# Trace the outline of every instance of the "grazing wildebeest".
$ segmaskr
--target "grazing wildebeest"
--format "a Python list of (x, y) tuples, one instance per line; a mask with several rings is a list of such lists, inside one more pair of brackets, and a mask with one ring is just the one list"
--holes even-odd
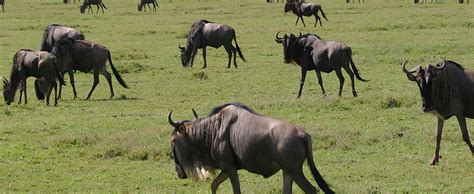
[(2, 12), (4, 12), (4, 0), (0, 0), (0, 4), (2, 7)]
[(59, 24), (52, 24), (48, 26), (47, 26), (44, 31), (41, 44), (41, 51), (44, 51), (51, 52), (54, 45), (55, 45), (56, 41), (58, 41), (64, 38), (70, 38), (76, 40), (82, 40), (86, 39), (82, 32), (73, 28), (63, 26)]
[(138, 3), (138, 11), (142, 11), (142, 9), (143, 9), (145, 13), (146, 12), (146, 8), (145, 6), (146, 4), (151, 11), (150, 4), (154, 5), (153, 6), (153, 11), (156, 11), (157, 10), (156, 7), (159, 7), (157, 1), (158, 0), (141, 0), (140, 3), (139, 5)]
[(312, 145), (311, 136), (305, 132), (304, 128), (293, 125), (289, 123), (258, 114), (245, 105), (238, 103), (230, 103), (215, 107), (207, 117), (199, 118), (193, 109), (195, 119), (174, 122), (171, 117), (172, 111), (168, 115), (169, 124), (174, 127), (171, 137), (172, 151), (176, 169), (179, 178), (192, 177), (198, 179), (203, 178), (203, 170), (212, 171), (221, 170), (220, 174), (214, 179), (211, 185), (212, 193), (216, 193), (219, 185), (229, 178), (231, 182), (234, 193), (240, 193), (240, 186), (237, 171), (243, 169), (267, 178), (275, 174), (281, 169), (283, 170), (283, 193), (291, 193), (293, 181), (306, 193), (316, 193), (316, 189), (307, 179), (303, 173), (302, 168), (304, 161), (306, 160), (313, 176), (320, 188), (327, 193), (334, 193), (330, 188), (316, 168), (312, 154)]
[[(183, 67), (193, 66), (193, 62), (198, 49), (202, 49), (204, 64), (203, 68), (207, 68), (206, 57), (206, 47), (209, 46), (215, 48), (224, 47), (228, 55), (228, 68), (230, 68), (232, 56), (233, 54), (234, 58), (234, 67), (237, 68), (236, 59), (236, 51), (244, 62), (246, 61), (242, 54), (241, 50), (237, 43), (235, 30), (231, 27), (227, 25), (210, 22), (206, 20), (198, 20), (193, 23), (188, 34), (186, 47), (182, 47), (178, 45), (178, 47), (181, 51), (181, 59)], [(232, 44), (232, 40), (234, 40), (236, 46), (234, 47)]]
[(59, 79), (61, 85), (65, 84), (63, 80), (56, 65), (56, 61), (55, 57), (51, 54), (47, 52), (41, 51), (34, 51), (27, 49), (21, 49), (15, 53), (13, 58), (13, 62), (9, 81), (3, 78), (4, 87), (3, 85), (4, 100), (8, 106), (14, 99), (16, 91), (18, 88), (19, 84), (21, 84), (19, 101), (19, 105), (21, 103), (22, 95), (24, 95), (24, 103), (27, 104), (27, 92), (26, 87), (27, 83), (26, 81), (28, 77), (34, 77), (38, 78), (43, 79), (46, 84), (47, 88), (46, 99), (46, 104), (49, 105), (49, 100), (53, 87), (55, 94), (55, 100), (54, 105), (56, 106), (58, 101), (57, 94), (57, 86), (56, 79)]
[[(68, 73), (73, 90), (74, 95), (74, 99), (78, 96), (75, 88), (73, 71), (77, 70), (83, 72), (88, 72), (93, 71), (94, 82), (92, 87), (86, 98), (89, 99), (92, 93), (98, 84), (99, 82), (99, 73), (101, 73), (107, 80), (110, 90), (112, 99), (114, 95), (110, 73), (106, 70), (106, 63), (108, 59), (111, 68), (117, 80), (124, 88), (128, 88), (127, 84), (123, 80), (113, 64), (110, 52), (107, 48), (102, 45), (84, 40), (74, 40), (69, 38), (65, 38), (56, 42), (51, 53), (56, 56), (59, 69), (62, 74)], [(60, 97), (63, 88), (60, 85), (59, 94)]]
[(439, 151), (444, 121), (455, 115), (461, 128), (462, 138), (465, 141), (474, 157), (474, 148), (470, 141), (465, 118), (474, 118), (474, 70), (466, 70), (459, 64), (453, 61), (444, 60), (435, 66), (430, 64), (423, 68), (419, 65), (413, 69), (409, 71), (406, 68), (407, 61), (402, 63), (402, 68), (410, 81), (416, 82), (420, 91), (422, 100), (422, 107), (424, 112), (436, 114), (437, 118), (436, 146), (434, 156), (430, 165), (436, 165), (439, 161), (440, 156)]
[[(341, 66), (348, 73), (351, 79), (352, 93), (355, 98), (357, 94), (354, 83), (354, 74), (360, 81), (369, 81), (360, 77), (359, 73), (352, 59), (352, 49), (343, 43), (332, 41), (324, 41), (318, 36), (314, 34), (307, 34), (296, 36), (294, 34), (286, 35), (285, 33), (284, 37), (280, 38), (277, 32), (275, 41), (283, 45), (284, 55), (284, 62), (287, 63), (296, 62), (301, 67), (302, 73), (299, 91), (298, 94), (298, 98), (300, 97), (305, 80), (307, 71), (315, 70), (323, 95), (326, 95), (323, 84), (320, 72), (330, 73), (330, 72), (335, 71), (339, 79), (340, 85), (339, 92), (339, 96), (341, 96), (344, 83), (344, 78), (341, 71)], [(352, 69), (348, 66), (351, 65)]]
[(86, 8), (90, 8), (88, 10), (88, 12), (93, 12), (91, 5), (95, 5), (97, 6), (97, 10), (96, 13), (98, 13), (99, 9), (100, 8), (101, 8), (103, 13), (104, 13), (104, 8), (107, 9), (107, 8), (103, 2), (101, 1), (103, 0), (84, 0), (83, 4), (80, 7), (80, 12), (83, 13), (84, 13)]
[(315, 19), (315, 24), (314, 26), (315, 28), (319, 20), (320, 26), (322, 26), (322, 21), (319, 15), (318, 16), (318, 11), (320, 11), (325, 20), (328, 21), (320, 5), (315, 3), (294, 2), (287, 2), (285, 5), (284, 9), (285, 13), (290, 12), (290, 11), (297, 16), (296, 24), (296, 26), (300, 18), (305, 28), (306, 26), (303, 17), (304, 16), (310, 17), (310, 16), (314, 15)]

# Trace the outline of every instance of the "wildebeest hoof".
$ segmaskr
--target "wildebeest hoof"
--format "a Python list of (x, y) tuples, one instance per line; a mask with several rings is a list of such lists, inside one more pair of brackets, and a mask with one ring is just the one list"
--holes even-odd
[(358, 96), (356, 91), (354, 91), (352, 92), (354, 97), (357, 97)]
[(431, 165), (437, 165), (439, 161), (439, 158), (441, 158), (441, 156), (437, 157), (435, 156), (432, 160), (430, 164)]

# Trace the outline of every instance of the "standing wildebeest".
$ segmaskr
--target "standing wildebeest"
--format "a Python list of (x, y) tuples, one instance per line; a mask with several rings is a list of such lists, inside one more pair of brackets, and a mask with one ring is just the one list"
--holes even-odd
[(402, 63), (402, 67), (409, 80), (417, 82), (417, 84), (421, 94), (423, 111), (429, 113), (433, 113), (438, 117), (437, 122), (436, 145), (434, 156), (431, 162), (431, 165), (436, 165), (439, 161), (440, 156), (439, 153), (441, 139), (444, 121), (455, 115), (460, 126), (463, 139), (469, 147), (472, 154), (474, 155), (474, 148), (471, 144), (466, 124), (465, 117), (474, 118), (474, 70), (465, 70), (462, 66), (455, 62), (443, 59), (442, 63), (435, 65), (428, 65), (423, 69), (420, 65), (409, 71), (405, 68), (407, 61)]
[[(114, 95), (110, 73), (109, 73), (106, 68), (107, 59), (117, 80), (124, 88), (128, 88), (128, 87), (112, 63), (112, 60), (110, 52), (107, 48), (99, 44), (84, 40), (76, 40), (65, 38), (57, 42), (52, 51), (52, 54), (56, 56), (58, 65), (61, 72), (63, 74), (67, 72), (69, 75), (71, 84), (73, 89), (74, 97), (75, 99), (77, 95), (74, 82), (73, 70), (77, 70), (83, 72), (88, 72), (93, 71), (94, 82), (92, 87), (86, 98), (89, 99), (92, 93), (98, 84), (99, 82), (99, 73), (101, 73), (107, 80), (110, 90), (112, 99)], [(60, 85), (59, 96), (61, 96), (62, 88)]]
[(57, 24), (52, 24), (48, 26), (47, 26), (44, 31), (41, 44), (41, 51), (44, 51), (51, 52), (56, 42), (64, 38), (70, 38), (76, 40), (82, 40), (86, 39), (82, 32), (73, 28), (67, 27)]
[[(301, 67), (302, 73), (299, 91), (298, 94), (298, 98), (300, 97), (305, 80), (307, 71), (315, 70), (317, 75), (318, 81), (324, 95), (326, 96), (320, 72), (331, 73), (334, 69), (339, 79), (340, 85), (339, 92), (339, 96), (341, 96), (344, 83), (344, 78), (341, 71), (341, 66), (348, 73), (351, 79), (352, 92), (354, 97), (358, 96), (354, 84), (354, 75), (361, 81), (367, 81), (360, 77), (359, 73), (352, 59), (352, 49), (343, 43), (332, 41), (324, 41), (318, 36), (314, 34), (308, 34), (296, 36), (293, 34), (287, 35), (285, 34), (283, 38), (279, 38), (277, 32), (275, 41), (283, 45), (284, 55), (284, 62), (287, 63), (296, 62)], [(348, 66), (351, 65), (352, 69)]]
[(320, 16), (318, 16), (318, 11), (320, 11), (325, 20), (328, 21), (320, 5), (315, 3), (294, 2), (287, 2), (285, 5), (284, 9), (285, 13), (290, 12), (290, 10), (293, 14), (297, 15), (296, 26), (300, 18), (305, 28), (306, 26), (303, 17), (304, 16), (310, 17), (310, 16), (314, 15), (315, 19), (315, 24), (314, 26), (315, 28), (319, 20), (320, 26), (322, 26), (322, 24)]
[[(346, 3), (350, 3), (350, 0), (346, 0)], [(359, 0), (358, 1), (358, 3), (362, 2)], [(352, 0), (352, 3), (354, 3), (354, 0)], [(362, 0), (363, 3), (365, 1), (363, 0)]]
[(185, 178), (189, 176), (198, 179), (203, 178), (202, 170), (208, 170), (212, 172), (218, 169), (222, 172), (214, 179), (211, 185), (212, 193), (216, 193), (218, 186), (227, 179), (230, 179), (234, 193), (240, 193), (240, 186), (237, 171), (243, 169), (267, 178), (275, 174), (281, 169), (283, 170), (283, 193), (291, 193), (293, 181), (306, 193), (316, 193), (316, 189), (305, 177), (302, 170), (303, 163), (306, 159), (313, 176), (320, 188), (327, 193), (334, 193), (317, 170), (313, 160), (311, 136), (305, 132), (303, 128), (291, 124), (287, 122), (278, 120), (258, 114), (245, 105), (238, 103), (230, 103), (215, 107), (207, 117), (199, 118), (193, 109), (195, 119), (191, 121), (187, 120), (174, 122), (171, 118), (172, 111), (168, 115), (168, 121), (174, 128), (171, 137), (172, 151), (176, 169), (179, 178)]
[[(244, 62), (246, 61), (237, 43), (236, 36), (234, 29), (227, 25), (210, 22), (206, 20), (198, 20), (193, 23), (188, 34), (186, 47), (182, 47), (178, 45), (178, 47), (181, 51), (181, 57), (182, 65), (186, 67), (190, 65), (192, 68), (194, 59), (198, 49), (202, 49), (204, 64), (203, 68), (207, 68), (206, 57), (206, 47), (209, 46), (214, 48), (218, 48), (224, 46), (228, 54), (228, 68), (230, 68), (232, 56), (233, 54), (234, 58), (234, 67), (237, 68), (236, 59), (236, 51)], [(232, 44), (232, 40), (234, 40), (236, 46), (234, 47)]]
[(84, 0), (83, 4), (80, 7), (80, 12), (83, 13), (84, 13), (86, 8), (89, 7), (88, 12), (93, 12), (91, 5), (95, 5), (97, 6), (97, 10), (96, 12), (97, 14), (99, 10), (99, 6), (101, 8), (103, 13), (104, 13), (104, 8), (107, 9), (107, 8), (103, 2), (101, 1), (103, 0)]
[(47, 85), (46, 103), (49, 105), (49, 98), (53, 88), (55, 93), (55, 101), (54, 105), (56, 106), (58, 101), (57, 94), (57, 86), (56, 79), (59, 79), (61, 85), (65, 84), (56, 66), (56, 61), (55, 57), (51, 54), (47, 52), (41, 51), (34, 51), (27, 49), (22, 49), (15, 53), (13, 59), (13, 63), (10, 76), (10, 82), (4, 78), (3, 82), (4, 82), (3, 90), (4, 96), (4, 100), (8, 106), (14, 99), (16, 91), (18, 88), (19, 84), (21, 84), (19, 101), (19, 105), (21, 103), (22, 95), (24, 95), (24, 103), (27, 104), (27, 92), (26, 88), (27, 82), (26, 83), (27, 78), (32, 76), (38, 78), (43, 79)]
[(157, 1), (158, 0), (141, 0), (140, 3), (139, 5), (138, 3), (138, 11), (142, 11), (142, 9), (143, 9), (145, 13), (146, 12), (146, 8), (145, 6), (146, 4), (151, 11), (150, 5), (148, 4), (152, 4), (153, 6), (153, 11), (156, 11), (156, 7), (159, 7)]
[(4, 12), (4, 0), (0, 0), (0, 4), (2, 7), (2, 12)]

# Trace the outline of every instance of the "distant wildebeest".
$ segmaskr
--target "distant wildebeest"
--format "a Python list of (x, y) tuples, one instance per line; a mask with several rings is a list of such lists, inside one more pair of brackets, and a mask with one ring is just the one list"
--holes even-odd
[[(459, 0), (459, 3), (462, 3), (460, 4), (464, 3), (464, 0)], [(466, 0), (466, 3), (469, 3), (469, 0)]]
[[(181, 57), (182, 65), (186, 67), (190, 65), (192, 68), (194, 59), (198, 49), (202, 49), (204, 64), (203, 68), (207, 68), (206, 57), (206, 47), (209, 46), (215, 48), (224, 47), (228, 55), (228, 68), (230, 68), (232, 56), (234, 56), (234, 67), (237, 68), (236, 59), (236, 53), (238, 53), (240, 57), (244, 62), (246, 61), (242, 54), (241, 50), (237, 43), (235, 30), (231, 27), (227, 25), (214, 23), (206, 20), (197, 20), (192, 25), (187, 37), (187, 43), (186, 47), (182, 47), (178, 45), (178, 47), (181, 51)], [(233, 39), (235, 43), (235, 47), (231, 44)]]
[[(64, 5), (65, 4), (69, 4), (67, 3), (71, 2), (71, 0), (63, 0)], [(76, 0), (75, 0), (72, 2), (76, 3)], [(80, 2), (80, 0), (77, 1)]]
[(153, 11), (156, 11), (156, 7), (159, 7), (157, 1), (158, 0), (141, 0), (139, 4), (138, 5), (138, 11), (140, 11), (144, 10), (144, 12), (146, 12), (146, 8), (145, 6), (146, 4), (151, 11), (150, 4), (154, 5), (153, 6)]
[(47, 26), (44, 31), (41, 44), (41, 51), (44, 51), (51, 52), (56, 42), (64, 38), (70, 38), (76, 40), (84, 40), (85, 38), (84, 34), (80, 31), (73, 28), (68, 27), (57, 24), (52, 24), (48, 26)]
[(328, 21), (320, 5), (315, 3), (294, 2), (287, 2), (285, 5), (284, 9), (285, 13), (290, 12), (290, 11), (297, 16), (296, 24), (296, 26), (300, 18), (305, 28), (306, 26), (303, 17), (304, 16), (309, 17), (313, 15), (314, 15), (315, 19), (315, 24), (314, 26), (315, 28), (319, 20), (320, 26), (322, 26), (321, 18), (318, 14), (319, 10), (320, 11), (325, 20)]
[(4, 0), (0, 0), (0, 4), (2, 7), (2, 12), (4, 12)]
[(197, 114), (193, 109), (195, 120), (173, 121), (171, 117), (172, 111), (168, 115), (169, 124), (174, 127), (171, 137), (172, 152), (178, 177), (183, 179), (189, 177), (200, 179), (204, 178), (203, 171), (215, 172), (215, 170), (221, 170), (220, 174), (214, 179), (211, 185), (212, 193), (216, 193), (219, 185), (229, 178), (231, 182), (234, 193), (240, 193), (240, 185), (237, 171), (243, 169), (267, 178), (277, 173), (280, 169), (283, 170), (283, 193), (291, 193), (293, 181), (306, 193), (316, 193), (316, 189), (307, 179), (303, 173), (302, 167), (305, 159), (317, 184), (325, 193), (334, 193), (330, 188), (316, 168), (313, 158), (311, 136), (305, 132), (304, 128), (282, 121), (258, 114), (247, 106), (239, 103), (230, 103), (215, 107), (207, 117), (199, 118)]
[[(298, 98), (300, 97), (305, 80), (307, 71), (315, 70), (323, 95), (326, 95), (321, 76), (321, 72), (329, 73), (335, 71), (339, 79), (340, 84), (339, 91), (339, 96), (341, 96), (344, 83), (344, 78), (341, 71), (341, 67), (348, 73), (351, 79), (352, 93), (355, 98), (357, 94), (354, 83), (354, 74), (360, 81), (369, 81), (360, 77), (359, 73), (352, 59), (352, 49), (343, 43), (332, 41), (324, 41), (318, 36), (314, 34), (306, 34), (297, 36), (293, 34), (288, 35), (286, 34), (280, 38), (277, 32), (275, 41), (283, 45), (284, 55), (284, 62), (287, 63), (296, 62), (301, 68), (302, 73), (299, 91), (298, 94)], [(351, 65), (352, 69), (348, 66)]]
[[(346, 3), (350, 3), (350, 0), (346, 0)], [(360, 1), (362, 0), (358, 0), (358, 3), (362, 2)], [(354, 3), (354, 0), (352, 0), (352, 3)], [(364, 0), (361, 1), (364, 2)]]
[(463, 139), (470, 149), (474, 157), (474, 148), (471, 143), (468, 132), (465, 118), (474, 118), (474, 70), (466, 70), (459, 64), (453, 61), (449, 61), (443, 60), (440, 64), (434, 65), (429, 64), (423, 69), (420, 65), (409, 71), (406, 68), (407, 61), (402, 63), (402, 68), (409, 80), (417, 83), (421, 95), (423, 112), (432, 113), (437, 116), (436, 146), (434, 156), (430, 165), (435, 165), (439, 162), (440, 154), (439, 156), (440, 145), (444, 121), (455, 115), (460, 127)]
[(24, 95), (24, 103), (27, 104), (27, 92), (26, 87), (27, 83), (26, 81), (28, 77), (34, 77), (38, 78), (43, 79), (46, 84), (47, 88), (46, 92), (46, 104), (49, 105), (49, 100), (52, 89), (54, 89), (55, 95), (55, 100), (54, 105), (56, 106), (58, 102), (57, 93), (57, 85), (56, 80), (58, 79), (61, 85), (65, 84), (63, 80), (56, 65), (56, 61), (55, 57), (51, 54), (47, 52), (41, 51), (34, 51), (27, 49), (21, 49), (15, 53), (13, 58), (13, 62), (9, 81), (3, 78), (4, 87), (3, 85), (4, 100), (8, 106), (14, 99), (16, 91), (21, 83), (20, 90), (19, 104), (21, 103), (22, 95)]
[[(111, 68), (117, 80), (124, 88), (128, 88), (127, 84), (123, 80), (113, 64), (110, 52), (107, 48), (100, 44), (84, 40), (75, 40), (68, 38), (57, 41), (51, 53), (56, 56), (57, 61), (61, 74), (65, 74), (66, 72), (69, 74), (70, 80), (74, 95), (74, 99), (78, 96), (75, 88), (73, 71), (77, 70), (83, 72), (88, 72), (93, 71), (94, 82), (92, 87), (86, 98), (88, 100), (99, 82), (99, 74), (101, 73), (107, 80), (111, 94), (111, 99), (114, 95), (110, 73), (106, 70), (106, 63), (108, 59)], [(60, 85), (59, 93), (59, 97), (61, 96), (62, 88)]]
[(81, 13), (85, 13), (85, 9), (89, 7), (88, 12), (93, 12), (91, 5), (96, 5), (97, 7), (97, 9), (96, 13), (98, 13), (99, 9), (100, 8), (101, 8), (103, 13), (104, 13), (104, 8), (107, 9), (107, 8), (103, 2), (101, 1), (103, 0), (84, 0), (83, 4), (80, 7), (80, 11)]
[[(422, 1), (420, 2), (420, 0), (415, 0), (414, 1), (414, 3), (423, 3), (427, 3), (429, 1), (427, 0), (421, 0)], [(433, 3), (433, 0), (431, 0), (431, 3)], [(437, 3), (437, 0), (435, 0), (435, 3)]]

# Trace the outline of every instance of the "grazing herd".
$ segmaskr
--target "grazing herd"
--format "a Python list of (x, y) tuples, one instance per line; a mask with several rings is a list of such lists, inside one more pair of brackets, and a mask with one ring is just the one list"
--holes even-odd
[[(334, 193), (318, 171), (313, 160), (311, 136), (305, 132), (304, 128), (282, 121), (258, 114), (246, 105), (239, 103), (229, 103), (215, 107), (208, 116), (200, 118), (195, 111), (193, 120), (173, 121), (171, 110), (168, 114), (168, 122), (174, 129), (171, 136), (171, 148), (178, 178), (188, 178), (203, 179), (210, 172), (221, 171), (211, 184), (211, 193), (216, 193), (220, 184), (229, 178), (234, 193), (241, 193), (237, 170), (243, 169), (267, 178), (283, 170), (283, 193), (291, 193), (293, 181), (306, 193), (316, 193), (316, 189), (305, 176), (302, 169), (305, 159), (317, 185), (326, 193)], [(57, 24), (52, 24), (44, 29), (40, 52), (22, 48), (14, 54), (12, 67), (9, 80), (3, 78), (3, 87), (4, 99), (7, 105), (14, 101), (16, 90), (20, 89), (19, 103), (27, 103), (26, 81), (28, 77), (35, 77), (35, 90), (37, 98), (41, 100), (45, 98), (48, 106), (53, 88), (55, 107), (61, 97), (64, 75), (68, 73), (75, 100), (77, 96), (74, 78), (74, 71), (93, 72), (93, 85), (86, 98), (89, 99), (99, 82), (99, 75), (102, 74), (107, 80), (112, 98), (114, 93), (111, 74), (107, 71), (107, 60), (115, 77), (122, 87), (129, 88), (112, 63), (111, 51), (101, 44), (87, 40), (81, 31)], [(439, 151), (444, 121), (455, 115), (458, 120), (463, 138), (474, 156), (474, 150), (468, 134), (465, 118), (474, 118), (474, 104), (471, 100), (474, 96), (474, 71), (466, 70), (459, 64), (453, 61), (443, 59), (438, 65), (418, 66), (411, 70), (406, 70), (407, 60), (400, 65), (409, 80), (417, 83), (422, 99), (423, 111), (436, 115), (438, 119), (435, 154), (430, 164), (435, 165), (439, 162)], [(362, 78), (353, 60), (351, 47), (341, 42), (327, 41), (315, 34), (309, 33), (296, 35), (289, 33), (280, 37), (278, 32), (275, 36), (275, 41), (283, 46), (283, 55), (284, 63), (296, 63), (301, 69), (301, 77), (297, 99), (301, 96), (307, 72), (314, 70), (323, 95), (327, 96), (320, 72), (330, 73), (334, 70), (339, 80), (339, 96), (341, 96), (345, 80), (342, 69), (348, 74), (351, 80), (352, 95), (357, 98), (354, 77), (363, 82), (369, 81)], [(199, 19), (192, 24), (187, 36), (187, 42), (185, 48), (178, 44), (181, 54), (182, 67), (192, 67), (197, 50), (201, 48), (204, 61), (203, 69), (207, 67), (206, 52), (207, 47), (219, 48), (223, 46), (228, 54), (227, 68), (230, 68), (233, 56), (233, 64), (237, 69), (237, 53), (244, 62), (246, 61), (238, 44), (235, 30), (230, 26)], [(319, 23), (322, 27), (322, 22), (318, 12), (328, 21), (320, 5), (315, 3), (308, 3), (297, 1), (287, 1), (284, 7), (284, 12), (291, 12), (297, 16), (296, 26), (300, 18), (305, 27), (303, 16), (315, 16), (315, 26)], [(102, 0), (83, 0), (80, 10), (83, 14), (87, 8), (92, 13), (92, 5), (96, 5), (97, 11), (107, 9)], [(145, 11), (152, 3), (154, 12), (158, 6), (157, 0), (141, 0), (138, 6), (138, 11)], [(3, 0), (0, 0), (3, 9)], [(59, 92), (57, 88), (59, 80)]]

